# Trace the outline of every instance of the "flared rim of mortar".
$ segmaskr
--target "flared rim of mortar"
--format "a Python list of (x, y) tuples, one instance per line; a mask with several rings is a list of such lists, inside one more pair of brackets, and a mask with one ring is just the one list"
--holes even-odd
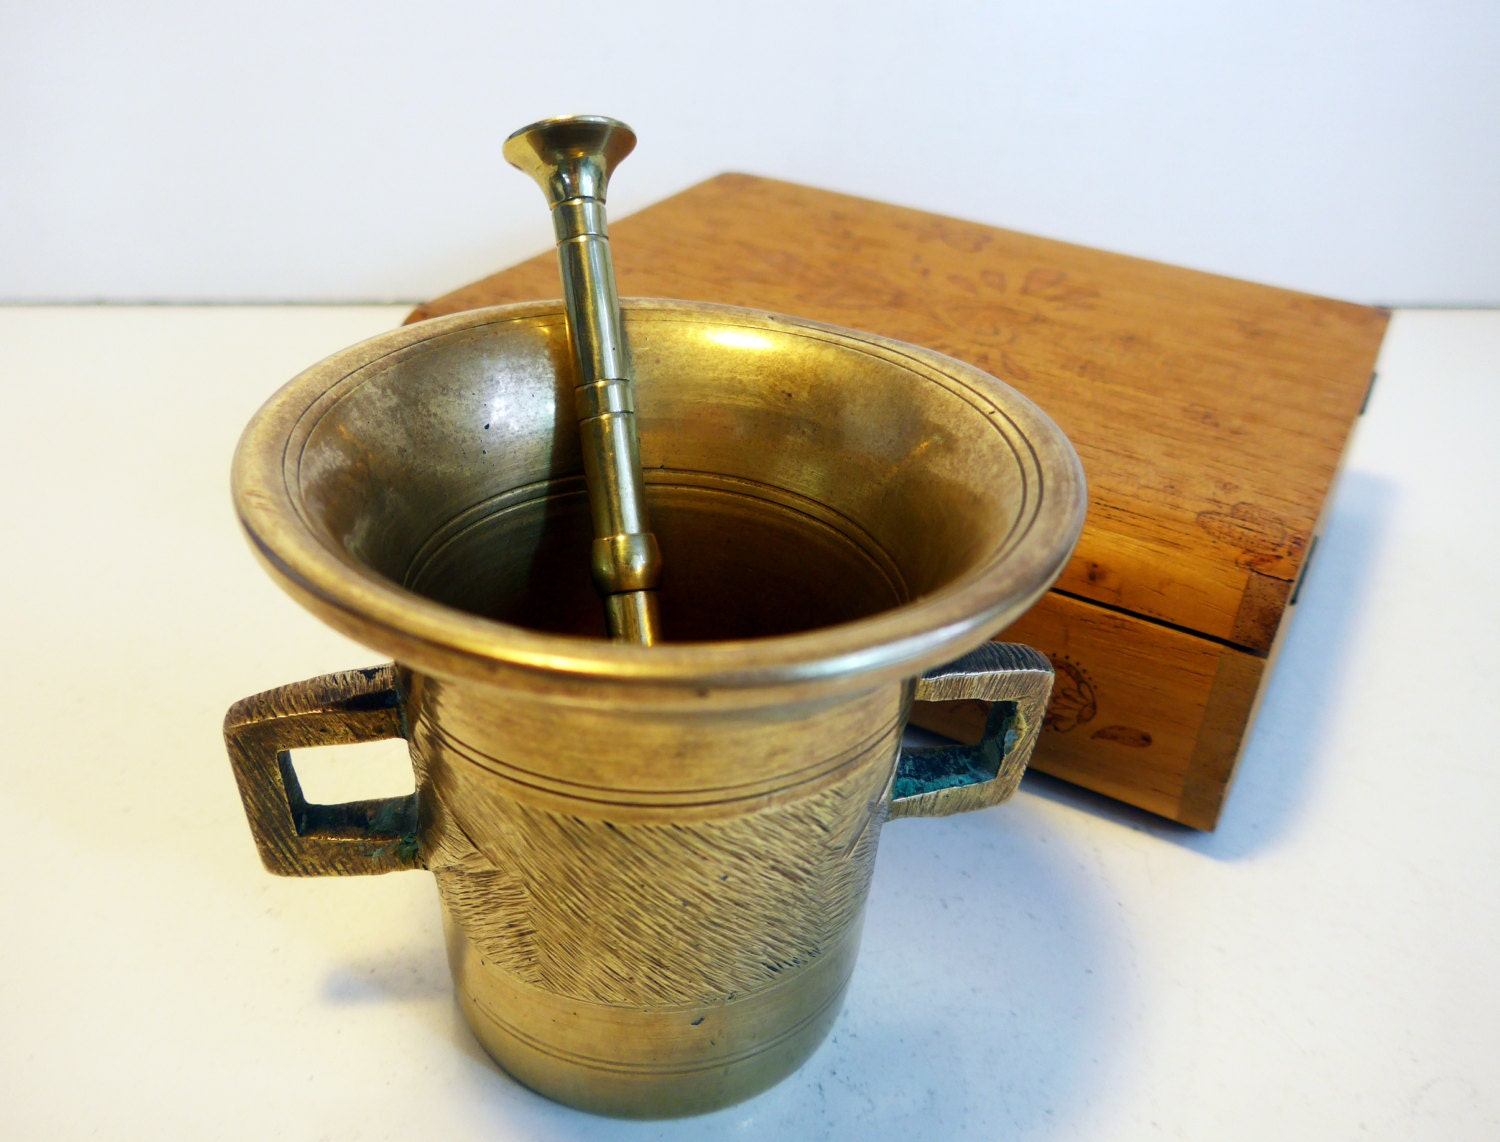
[(530, 302), (462, 312), (397, 328), (335, 353), (292, 379), (262, 406), (245, 430), (235, 454), (232, 485), (236, 511), (252, 547), (281, 586), (335, 629), (419, 672), (445, 677), (518, 681), (535, 694), (614, 702), (622, 689), (640, 700), (754, 702), (845, 692), (910, 677), (977, 647), (1020, 616), (1051, 586), (1074, 551), (1086, 511), (1086, 481), (1075, 450), (1057, 425), (1031, 401), (992, 375), (933, 351), (871, 334), (749, 309), (695, 302), (636, 299), (623, 301), (626, 323), (658, 313), (780, 333), (804, 333), (948, 377), (986, 393), (1025, 440), (1040, 476), (1021, 540), (924, 597), (865, 618), (788, 635), (714, 642), (665, 643), (650, 647), (537, 631), (462, 611), (419, 595), (337, 551), (308, 525), (283, 461), (291, 434), (308, 409), (345, 378), (391, 354), (483, 326), (561, 315), (561, 301)]

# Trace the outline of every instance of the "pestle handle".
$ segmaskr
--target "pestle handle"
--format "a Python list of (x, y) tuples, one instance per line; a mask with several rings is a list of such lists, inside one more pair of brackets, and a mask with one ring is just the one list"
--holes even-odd
[(660, 576), (661, 556), (648, 519), (635, 418), (634, 385), (616, 289), (604, 205), (610, 174), (635, 146), (635, 135), (625, 124), (602, 116), (574, 116), (544, 120), (514, 132), (503, 146), (505, 159), (538, 182), (547, 198), (553, 218), (570, 342), (576, 367), (575, 412), (579, 426), (593, 530), (591, 572), (604, 600), (612, 639), (650, 645), (660, 639), (656, 591)]

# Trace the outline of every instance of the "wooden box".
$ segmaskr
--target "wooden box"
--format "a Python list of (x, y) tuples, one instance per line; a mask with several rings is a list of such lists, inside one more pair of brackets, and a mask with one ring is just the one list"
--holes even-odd
[[(1090, 483), (1090, 513), (1078, 550), (1052, 592), (1002, 637), (1031, 644), (1051, 656), (1059, 677), (1034, 767), (1196, 828), (1213, 828), (1315, 541), (1324, 504), (1368, 390), (1387, 312), (1200, 273), (771, 180), (727, 173), (611, 225), (621, 294), (707, 300), (793, 314), (925, 345), (984, 368), (1028, 394), (1061, 425), (1078, 449)], [(418, 308), (411, 320), (482, 306), (559, 295), (555, 256), (550, 252)], [(920, 713), (923, 723), (962, 737), (976, 713), (961, 706)]]

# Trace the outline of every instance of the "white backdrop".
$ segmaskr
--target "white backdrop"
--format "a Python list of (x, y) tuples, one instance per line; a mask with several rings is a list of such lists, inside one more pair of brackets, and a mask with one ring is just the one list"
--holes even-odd
[(769, 175), (1351, 300), (1406, 304), (1500, 303), (1500, 7), (1491, 0), (1257, 0), (1239, 3), (1073, 0), (1045, 3), (768, 0), (749, 6), (670, 0), (654, 3), (493, 3), (285, 0), (236, 5), (162, 0), (147, 4), (7, 0), (0, 9), (0, 300), (417, 300), (546, 248), (551, 234), (539, 192), (499, 157), (504, 135), (534, 118), (576, 110), (616, 115), (636, 127), (642, 144), (619, 174), (610, 207), (615, 218), (727, 168)]

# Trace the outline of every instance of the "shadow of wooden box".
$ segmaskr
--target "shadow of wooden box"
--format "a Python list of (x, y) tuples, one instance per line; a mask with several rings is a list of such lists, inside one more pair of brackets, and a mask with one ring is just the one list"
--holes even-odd
[[(1001, 637), (1034, 645), (1052, 658), (1058, 678), (1034, 768), (1202, 830), (1214, 827), (1316, 540), (1323, 511), (1353, 427), (1368, 395), (1388, 312), (1164, 265), (762, 178), (726, 173), (611, 225), (620, 294), (712, 301), (792, 314), (928, 346), (988, 370), (1030, 396), (1058, 422), (1077, 447), (1090, 483), (1090, 513), (1077, 552), (1050, 593)], [(559, 294), (555, 256), (550, 252), (418, 307), (409, 320)], [(975, 702), (914, 710), (915, 722), (972, 741), (985, 713)]]

